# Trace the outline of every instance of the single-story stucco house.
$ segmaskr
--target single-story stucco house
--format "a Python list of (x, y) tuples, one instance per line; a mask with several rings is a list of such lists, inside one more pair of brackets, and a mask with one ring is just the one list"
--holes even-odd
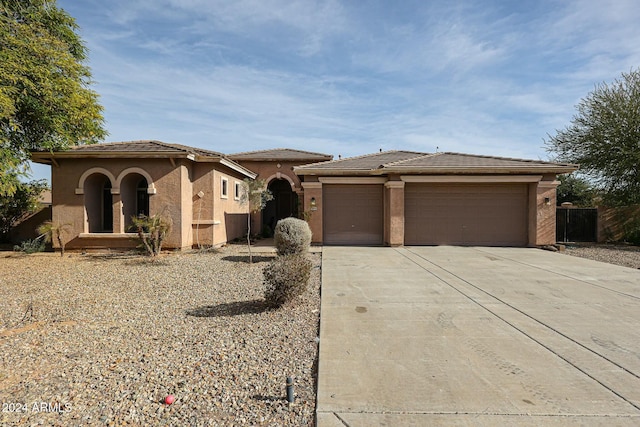
[(356, 157), (333, 160), (331, 155), (288, 149), (274, 149), (226, 155), (218, 152), (157, 141), (133, 141), (80, 146), (64, 151), (31, 153), (34, 162), (52, 165), (52, 218), (54, 222), (71, 224), (66, 248), (75, 249), (134, 247), (137, 243), (129, 229), (133, 215), (164, 213), (172, 218), (173, 228), (165, 243), (166, 248), (187, 248), (222, 244), (246, 234), (247, 207), (239, 203), (242, 179), (263, 179), (276, 198), (263, 211), (251, 217), (253, 230), (272, 228), (279, 219), (304, 213), (309, 222), (315, 244), (366, 245), (434, 245), (537, 246), (555, 244), (555, 192), (557, 175), (577, 170), (577, 165), (454, 153), (424, 153), (409, 151), (387, 151)]

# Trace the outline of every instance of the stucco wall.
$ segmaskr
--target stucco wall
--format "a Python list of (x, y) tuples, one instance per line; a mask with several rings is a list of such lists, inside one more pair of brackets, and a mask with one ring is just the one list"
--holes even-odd
[[(247, 225), (248, 205), (243, 205), (240, 200), (235, 197), (235, 184), (242, 185), (242, 181), (243, 177), (223, 170), (215, 170), (213, 176), (214, 183), (216, 188), (213, 195), (214, 203), (214, 220), (216, 224), (214, 227), (214, 239), (213, 244), (218, 245), (245, 235), (247, 230)], [(221, 183), (223, 178), (227, 179), (228, 185), (227, 198), (223, 197), (221, 191), (222, 187)]]
[(18, 244), (24, 241), (38, 237), (37, 228), (44, 222), (51, 220), (52, 214), (51, 206), (43, 206), (41, 209), (17, 224), (11, 229), (9, 236), (12, 244)]
[[(554, 174), (543, 175), (541, 182), (533, 182), (528, 185), (528, 245), (533, 246), (540, 246), (555, 244), (555, 214), (556, 189), (558, 182)], [(391, 246), (398, 246), (404, 244), (405, 215), (404, 182), (396, 180), (390, 180), (385, 183), (384, 204), (384, 244)], [(323, 236), (322, 199), (322, 184), (318, 182), (304, 182), (304, 209), (309, 211), (312, 197), (316, 199), (317, 210), (313, 214), (309, 222), (314, 236), (313, 243), (322, 243)], [(513, 182), (518, 182), (516, 177)]]
[[(123, 190), (117, 186), (119, 182), (127, 183), (121, 174), (129, 169), (137, 173), (143, 171), (153, 194), (149, 194), (149, 215), (160, 213), (172, 219), (172, 230), (164, 242), (164, 248), (187, 248), (197, 244), (206, 245), (217, 245), (243, 235), (246, 229), (246, 210), (234, 196), (234, 184), (242, 181), (242, 175), (217, 163), (195, 163), (185, 159), (172, 162), (168, 159), (60, 159), (57, 166), (52, 166), (52, 199), (54, 206), (52, 216), (54, 221), (71, 224), (67, 249), (113, 248), (134, 248), (137, 244), (134, 235), (126, 229), (125, 211), (123, 201), (131, 198), (131, 194), (123, 196)], [(86, 171), (93, 170), (105, 174), (112, 183), (113, 233), (90, 233), (85, 210), (85, 202), (102, 203), (102, 195), (92, 195), (80, 188), (83, 175), (90, 181)], [(229, 187), (227, 200), (220, 197), (221, 176), (228, 178)], [(102, 212), (103, 207), (99, 205), (98, 211)]]
[[(249, 161), (239, 160), (238, 163), (257, 174), (256, 179), (261, 179), (265, 180), (267, 185), (273, 180), (278, 179), (283, 179), (293, 184), (292, 190), (300, 196), (302, 191), (302, 187), (300, 179), (293, 171), (293, 167), (310, 163), (310, 161)], [(251, 215), (251, 220), (252, 234), (262, 233), (262, 212), (258, 212)]]
[(404, 244), (405, 208), (404, 191), (405, 183), (397, 180), (385, 182), (385, 194), (384, 207), (385, 211), (384, 228), (384, 244), (391, 246), (400, 246)]
[[(309, 213), (308, 223), (312, 233), (312, 243), (317, 244), (321, 244), (323, 241), (323, 200), (322, 183), (318, 182), (304, 182), (302, 185), (304, 189), (303, 200), (303, 207), (304, 211)], [(312, 206), (312, 199), (315, 203), (315, 206)]]
[(597, 207), (598, 221), (598, 231), (597, 238), (598, 242), (617, 241), (621, 241), (624, 237), (625, 231), (635, 226), (640, 220), (640, 205), (613, 208), (607, 207)]
[[(165, 243), (165, 247), (182, 247), (183, 223), (180, 206), (180, 196), (184, 183), (182, 179), (185, 168), (178, 163), (174, 167), (168, 159), (58, 159), (58, 166), (52, 166), (52, 197), (53, 209), (52, 218), (54, 222), (71, 224), (67, 248), (72, 249), (114, 247), (134, 247), (138, 244), (129, 236), (123, 235), (130, 231), (125, 229), (126, 220), (119, 184), (129, 172), (139, 174), (147, 179), (149, 186), (155, 188), (155, 194), (149, 194), (149, 209), (151, 215), (161, 212), (173, 219), (173, 228)], [(100, 200), (99, 196), (88, 194), (80, 181), (84, 174), (88, 181), (87, 172), (92, 170), (105, 175), (111, 180), (112, 190), (113, 233), (90, 233), (85, 210), (85, 201), (89, 202), (93, 199)]]
[(551, 177), (547, 177), (535, 185), (535, 206), (529, 208), (535, 213), (535, 241), (529, 243), (533, 246), (540, 246), (551, 245), (556, 242), (556, 188), (559, 182), (555, 180), (555, 175)]
[[(221, 165), (213, 163), (196, 163), (193, 167), (192, 175), (193, 179), (193, 192), (191, 196), (193, 222), (192, 223), (193, 247), (216, 246), (245, 235), (247, 227), (247, 214), (248, 206), (242, 204), (240, 200), (236, 198), (235, 190), (236, 184), (241, 186), (244, 176)], [(227, 179), (227, 198), (222, 196), (222, 178)]]
[(293, 172), (292, 168), (310, 162), (297, 162), (285, 161), (281, 162), (273, 161), (268, 162), (248, 161), (238, 161), (238, 163), (255, 173), (258, 174), (256, 179), (263, 179), (268, 181), (277, 177), (279, 172), (281, 180), (282, 179), (290, 178), (288, 180), (292, 181), (296, 189), (301, 189), (301, 183), (299, 177)]

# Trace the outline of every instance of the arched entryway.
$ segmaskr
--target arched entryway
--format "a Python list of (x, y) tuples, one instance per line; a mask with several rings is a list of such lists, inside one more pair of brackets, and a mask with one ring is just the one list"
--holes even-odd
[(149, 216), (149, 204), (148, 183), (145, 177), (137, 173), (130, 173), (123, 177), (121, 181), (121, 198), (123, 206), (122, 210), (124, 218), (125, 231), (130, 231), (131, 226), (133, 221), (132, 217)]
[(86, 218), (86, 226), (85, 231), (92, 233), (109, 233), (113, 232), (113, 207), (112, 184), (109, 177), (101, 173), (92, 173), (83, 180), (83, 189)]
[(274, 179), (268, 183), (268, 188), (274, 196), (273, 200), (269, 201), (262, 213), (262, 217), (263, 227), (267, 225), (272, 232), (278, 220), (292, 216), (297, 218), (298, 212), (298, 199), (297, 195), (293, 190), (289, 181), (284, 179)]

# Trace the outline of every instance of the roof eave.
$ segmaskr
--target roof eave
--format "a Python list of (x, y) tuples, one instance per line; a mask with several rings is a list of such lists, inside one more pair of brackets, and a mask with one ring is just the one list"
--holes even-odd
[(247, 169), (235, 162), (231, 160), (223, 158), (219, 158), (219, 163), (229, 168), (246, 176), (251, 179), (255, 179), (257, 176), (257, 174)]
[(546, 173), (552, 173), (559, 174), (572, 172), (578, 169), (578, 165), (569, 165), (567, 166), (551, 166), (529, 167), (437, 167), (397, 167), (383, 168), (375, 171), (375, 174), (399, 173), (404, 174), (509, 174)]
[(390, 174), (510, 174), (515, 175), (533, 173), (551, 173), (560, 174), (573, 172), (578, 169), (578, 165), (544, 165), (546, 166), (534, 167), (529, 166), (523, 167), (436, 167), (386, 167), (374, 169), (361, 170), (337, 169), (330, 170), (324, 169), (300, 168), (294, 167), (294, 172), (298, 175), (372, 175), (376, 176)]
[(335, 176), (351, 176), (355, 175), (362, 176), (367, 176), (372, 175), (372, 171), (368, 169), (363, 170), (361, 169), (306, 169), (308, 168), (301, 169), (294, 166), (293, 170), (296, 175), (319, 175), (326, 176), (330, 175)]
[(81, 152), (65, 151), (60, 151), (56, 152), (31, 152), (32, 159), (47, 158), (45, 159), (60, 158), (129, 158), (133, 157), (138, 158), (192, 158), (195, 156), (191, 153), (183, 152), (173, 152), (161, 151), (157, 152), (143, 151), (125, 151), (89, 152), (85, 151)]

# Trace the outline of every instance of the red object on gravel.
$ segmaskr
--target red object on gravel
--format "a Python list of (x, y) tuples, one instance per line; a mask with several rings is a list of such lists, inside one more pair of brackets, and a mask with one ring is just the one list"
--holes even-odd
[(175, 402), (175, 397), (172, 395), (167, 395), (164, 400), (164, 403), (168, 405), (170, 405)]

